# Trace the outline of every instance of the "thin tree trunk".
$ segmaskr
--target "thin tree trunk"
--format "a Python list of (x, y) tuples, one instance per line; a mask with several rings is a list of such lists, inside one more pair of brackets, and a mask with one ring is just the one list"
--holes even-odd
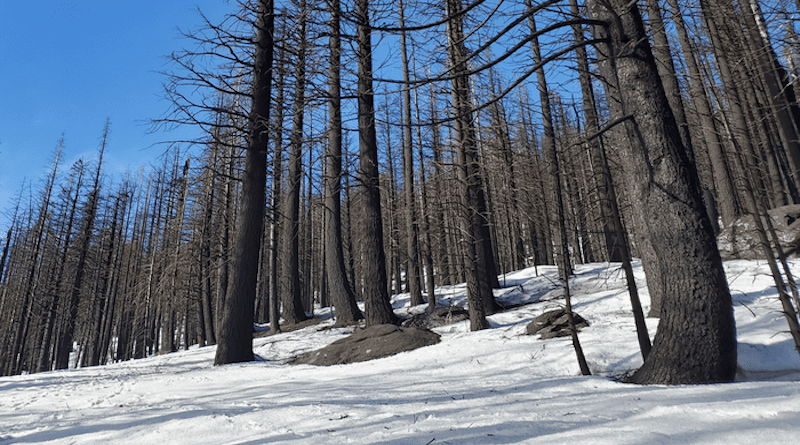
[(302, 153), (304, 122), (305, 88), (305, 41), (306, 37), (305, 22), (306, 9), (302, 7), (301, 12), (299, 35), (300, 40), (295, 68), (295, 88), (293, 109), (292, 128), (290, 139), (288, 173), (288, 187), (284, 203), (282, 244), (283, 242), (282, 279), (281, 297), (282, 303), (282, 314), (285, 324), (292, 325), (307, 319), (303, 306), (300, 260), (300, 217), (301, 187), (303, 179), (302, 168)]
[(84, 171), (83, 163), (80, 161), (76, 164), (78, 168), (74, 186), (75, 188), (75, 197), (71, 198), (70, 207), (60, 258), (58, 264), (58, 272), (52, 288), (53, 296), (53, 300), (47, 312), (44, 332), (42, 336), (42, 346), (38, 364), (36, 368), (36, 372), (41, 372), (51, 369), (51, 348), (53, 334), (59, 309), (62, 303), (61, 291), (68, 255), (78, 200), (81, 190)]
[(281, 226), (282, 216), (280, 210), (280, 204), (282, 200), (283, 150), (283, 132), (284, 110), (283, 106), (285, 85), (285, 77), (283, 57), (283, 50), (279, 45), (278, 50), (278, 64), (276, 76), (277, 84), (276, 103), (281, 105), (275, 107), (275, 114), (273, 128), (273, 148), (271, 196), (270, 206), (271, 222), (270, 226), (269, 293), (270, 333), (274, 335), (281, 332), (280, 319), (281, 286), (280, 263)]
[(34, 228), (32, 249), (27, 266), (28, 272), (22, 292), (22, 300), (16, 328), (11, 341), (11, 348), (6, 370), (0, 370), (5, 371), (5, 375), (19, 374), (22, 370), (23, 352), (26, 331), (30, 322), (35, 289), (34, 278), (41, 265), (41, 251), (48, 218), (49, 208), (51, 204), (51, 197), (54, 186), (60, 158), (64, 143), (64, 137), (59, 140), (56, 150), (56, 155), (51, 174), (45, 187), (37, 222)]
[[(402, 31), (400, 37), (401, 61), (404, 85), (403, 92), (403, 161), (403, 180), (404, 184), (406, 232), (408, 263), (406, 276), (410, 295), (410, 306), (423, 304), (420, 281), (419, 248), (418, 244), (419, 232), (416, 220), (416, 209), (415, 202), (416, 192), (414, 184), (414, 163), (412, 133), (411, 104), (409, 77), (409, 63), (406, 45), (406, 33)], [(405, 28), (404, 13), (404, 5), (402, 0), (398, 0), (399, 27)]]
[(667, 0), (672, 12), (672, 20), (675, 26), (688, 72), (688, 81), (691, 99), (699, 117), (706, 148), (711, 162), (714, 189), (718, 211), (722, 221), (723, 228), (729, 227), (734, 221), (738, 214), (737, 202), (725, 155), (717, 133), (715, 124), (700, 70), (695, 58), (695, 52), (688, 35), (677, 0)]
[(78, 258), (74, 274), (74, 280), (68, 301), (67, 318), (57, 346), (56, 369), (64, 369), (68, 367), (70, 353), (73, 348), (73, 341), (75, 336), (81, 290), (83, 285), (83, 279), (86, 272), (89, 249), (93, 234), (100, 189), (100, 178), (103, 158), (108, 136), (110, 121), (107, 120), (104, 128), (98, 162), (93, 185), (89, 197), (87, 210), (79, 237)]
[[(551, 199), (556, 205), (555, 211), (559, 233), (558, 245), (559, 253), (557, 262), (560, 276), (563, 285), (567, 317), (573, 346), (582, 374), (587, 376), (591, 374), (578, 338), (574, 315), (572, 311), (569, 278), (572, 272), (570, 264), (563, 198), (561, 184), (561, 170), (559, 166), (559, 156), (556, 148), (553, 129), (552, 114), (550, 108), (549, 93), (543, 67), (536, 71), (545, 134), (542, 144), (544, 159), (549, 167), (550, 178), (552, 193)], [(531, 41), (535, 64), (541, 61), (541, 56), (538, 38), (534, 37)], [(532, 34), (536, 34), (536, 26), (533, 15), (529, 15), (529, 24)], [(526, 5), (528, 9), (532, 8), (531, 0), (526, 0)]]
[[(420, 185), (420, 215), (421, 225), (420, 230), (423, 235), (424, 243), (424, 248), (422, 254), (423, 263), (425, 270), (425, 281), (427, 297), (428, 311), (431, 312), (436, 308), (435, 281), (435, 274), (433, 262), (433, 245), (431, 237), (430, 209), (429, 205), (427, 192), (428, 186), (425, 173), (425, 166), (422, 141), (421, 126), (417, 125), (417, 144), (419, 160), (418, 181)], [(419, 112), (418, 96), (415, 94), (415, 111), (417, 123), (421, 122)]]

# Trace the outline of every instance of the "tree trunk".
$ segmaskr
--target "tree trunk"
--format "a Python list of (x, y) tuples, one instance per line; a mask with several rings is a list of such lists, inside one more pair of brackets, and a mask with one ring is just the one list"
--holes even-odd
[(452, 83), (455, 142), (456, 146), (456, 169), (460, 186), (460, 200), (459, 205), (462, 254), (464, 260), (471, 331), (490, 328), (486, 316), (485, 301), (493, 298), (488, 278), (481, 225), (483, 221), (480, 211), (485, 208), (485, 204), (478, 164), (478, 153), (472, 120), (470, 93), (466, 63), (466, 49), (463, 41), (462, 12), (461, 0), (446, 0), (447, 14), (451, 18), (448, 22), (448, 46), (450, 63), (454, 76)]
[[(419, 248), (418, 244), (419, 232), (416, 220), (416, 207), (415, 203), (416, 193), (414, 185), (414, 163), (412, 133), (411, 104), (409, 78), (409, 63), (406, 45), (406, 33), (402, 31), (400, 37), (401, 63), (405, 86), (403, 90), (403, 128), (404, 132), (403, 143), (403, 183), (404, 187), (407, 252), (408, 257), (407, 278), (411, 306), (423, 304), (420, 282)], [(404, 6), (402, 0), (398, 0), (399, 27), (405, 28), (404, 15)]]
[[(284, 202), (283, 223), (281, 240), (283, 244), (282, 254), (283, 254), (281, 279), (282, 283), (281, 291), (282, 313), (285, 325), (292, 325), (307, 319), (303, 306), (300, 260), (300, 222), (301, 188), (303, 179), (302, 166), (302, 150), (304, 123), (305, 89), (305, 38), (305, 17), (300, 17), (300, 41), (295, 68), (295, 89), (288, 166), (288, 187)], [(301, 14), (306, 15), (306, 10), (302, 9)]]
[(272, 0), (260, 0), (259, 4), (253, 79), (252, 106), (249, 117), (249, 135), (242, 181), (242, 201), (237, 226), (235, 248), (233, 252), (230, 285), (224, 304), (222, 320), (220, 324), (217, 349), (214, 364), (219, 365), (253, 360), (252, 339), (260, 238), (263, 231), (263, 218), (265, 203), (268, 129), (271, 94), (274, 16)]
[(89, 196), (88, 207), (79, 236), (78, 258), (74, 274), (74, 280), (68, 301), (67, 318), (57, 346), (56, 369), (66, 369), (69, 364), (69, 356), (72, 351), (78, 317), (79, 304), (83, 280), (87, 267), (87, 260), (94, 229), (96, 213), (99, 199), (101, 170), (104, 152), (106, 147), (110, 121), (107, 120), (104, 128), (97, 169), (95, 175), (93, 186)]
[(611, 117), (622, 121), (630, 143), (620, 148), (633, 205), (640, 207), (647, 219), (648, 236), (661, 261), (656, 266), (664, 278), (665, 290), (661, 319), (651, 352), (644, 364), (631, 378), (632, 382), (671, 384), (729, 381), (734, 378), (736, 369), (736, 339), (730, 294), (710, 222), (704, 208), (698, 178), (682, 144), (679, 131), (659, 78), (637, 6), (621, 0), (606, 2), (590, 0), (588, 4), (592, 18), (606, 21), (606, 27), (594, 26), (595, 37), (607, 39), (608, 45), (600, 45), (599, 52), (610, 59), (602, 67), (604, 76), (615, 79), (621, 101), (621, 113)]
[[(0, 373), (7, 375), (19, 374), (22, 369), (24, 335), (30, 322), (35, 289), (34, 279), (42, 261), (40, 257), (44, 235), (47, 231), (46, 224), (49, 217), (49, 210), (52, 192), (55, 186), (55, 181), (64, 140), (62, 136), (56, 149), (56, 156), (51, 174), (45, 187), (37, 222), (33, 229), (33, 244), (29, 259), (27, 263), (28, 271), (23, 290), (21, 303), (17, 317), (18, 321), (10, 344), (11, 348), (6, 369), (0, 369)], [(108, 124), (106, 124), (105, 136), (107, 132)]]
[[(557, 243), (559, 252), (558, 261), (559, 276), (563, 284), (566, 307), (566, 313), (572, 342), (582, 375), (587, 375), (591, 374), (578, 338), (574, 316), (572, 309), (569, 282), (569, 277), (572, 272), (569, 255), (564, 206), (562, 195), (560, 162), (554, 139), (552, 116), (550, 108), (549, 93), (543, 67), (537, 70), (538, 87), (540, 98), (545, 134), (542, 146), (544, 159), (549, 168), (553, 202), (556, 204), (555, 212), (557, 221), (556, 225), (560, 235)], [(541, 56), (538, 38), (534, 37), (531, 41), (535, 64), (541, 61)], [(529, 23), (532, 34), (536, 35), (536, 26), (533, 15), (529, 15)], [(526, 5), (528, 9), (532, 8), (531, 0), (526, 0)]]
[(327, 168), (325, 179), (325, 252), (328, 289), (336, 312), (336, 325), (350, 325), (364, 317), (357, 305), (355, 294), (347, 277), (343, 251), (341, 213), (342, 146), (342, 129), (340, 79), (341, 53), (340, 22), (340, 6), (338, 1), (332, 1), (331, 6), (330, 40), (329, 45), (330, 52), (329, 79), (329, 108)]
[[(547, 187), (549, 191), (548, 202), (555, 203), (562, 199), (560, 194), (561, 184), (560, 174), (556, 164), (556, 145), (552, 113), (549, 95), (543, 69), (538, 69), (537, 73), (539, 98), (540, 101), (544, 133), (542, 140), (543, 159), (546, 164), (550, 183)], [(549, 225), (559, 231), (555, 235), (557, 242), (567, 241), (567, 233), (562, 233), (565, 229), (565, 224), (557, 224), (563, 216), (563, 205), (555, 209), (551, 208), (548, 217)], [(572, 275), (573, 271), (569, 261), (565, 261), (561, 258), (557, 258), (556, 264), (563, 266), (565, 277)], [(532, 47), (534, 59), (537, 63), (541, 61), (541, 56), (538, 44), (538, 39), (532, 39)], [(529, 25), (532, 34), (536, 34), (536, 28), (532, 14), (529, 18)], [(558, 249), (558, 257), (567, 251), (565, 246), (563, 249)], [(528, 9), (532, 8), (530, 0), (526, 0)]]
[(677, 0), (667, 0), (672, 12), (672, 20), (676, 28), (687, 69), (689, 87), (691, 100), (697, 112), (712, 168), (713, 184), (718, 211), (721, 218), (723, 228), (730, 226), (738, 215), (737, 201), (725, 154), (717, 133), (715, 124), (700, 70), (696, 61), (694, 49), (687, 32)]
[(358, 104), (359, 152), (359, 176), (364, 189), (363, 222), (364, 226), (362, 258), (362, 267), (364, 278), (365, 313), (367, 326), (389, 323), (396, 324), (398, 320), (392, 309), (387, 288), (386, 261), (383, 245), (383, 229), (380, 200), (377, 141), (375, 123), (374, 100), (372, 82), (372, 56), (371, 33), (369, 18), (369, 0), (358, 0), (356, 5), (358, 57), (358, 85), (357, 90)]
[[(420, 163), (418, 173), (418, 181), (420, 185), (420, 217), (421, 225), (420, 230), (423, 236), (424, 242), (424, 248), (421, 254), (425, 271), (425, 284), (427, 296), (428, 310), (430, 313), (436, 308), (435, 281), (435, 274), (433, 260), (433, 245), (431, 236), (430, 209), (428, 198), (428, 184), (426, 180), (421, 128), (420, 124), (417, 127), (417, 146)], [(421, 122), (420, 117), (420, 110), (418, 100), (418, 96), (415, 92), (414, 103), (415, 101), (415, 116), (418, 123)]]

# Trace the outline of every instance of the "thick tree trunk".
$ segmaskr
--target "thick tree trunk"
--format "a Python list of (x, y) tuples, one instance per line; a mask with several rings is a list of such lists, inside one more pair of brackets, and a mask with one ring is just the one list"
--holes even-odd
[(372, 82), (372, 55), (371, 34), (369, 18), (369, 0), (358, 0), (356, 14), (358, 26), (357, 34), (358, 46), (358, 90), (359, 166), (359, 176), (364, 189), (363, 225), (364, 229), (362, 257), (362, 266), (364, 274), (364, 290), (366, 321), (367, 326), (389, 323), (396, 324), (398, 320), (392, 309), (387, 288), (386, 261), (383, 245), (383, 229), (380, 200), (377, 141), (375, 123), (374, 100)]
[[(637, 287), (633, 273), (629, 243), (624, 229), (618, 204), (616, 192), (604, 146), (595, 104), (593, 87), (592, 87), (586, 50), (584, 46), (579, 46), (576, 51), (582, 95), (583, 110), (587, 122), (586, 130), (589, 135), (599, 135), (588, 141), (591, 161), (595, 170), (594, 174), (603, 220), (603, 226), (610, 261), (621, 262), (624, 270), (637, 332), (637, 337), (643, 358), (646, 359), (652, 348)], [(584, 42), (583, 31), (579, 25), (573, 27), (576, 43)], [(571, 13), (576, 16), (580, 15), (576, 0), (570, 0)]]
[(325, 177), (325, 252), (328, 289), (333, 304), (336, 310), (336, 324), (341, 325), (348, 325), (364, 318), (357, 305), (355, 294), (347, 277), (343, 251), (341, 217), (342, 140), (342, 129), (340, 83), (341, 48), (340, 29), (340, 10), (338, 1), (332, 1), (331, 6), (330, 40), (329, 91), (329, 108), (327, 170)]
[(730, 293), (709, 220), (703, 205), (699, 181), (682, 145), (678, 129), (659, 78), (636, 3), (617, 0), (606, 2), (591, 0), (587, 2), (592, 18), (605, 21), (607, 27), (595, 26), (597, 38), (608, 38), (608, 44), (600, 47), (599, 52), (610, 60), (602, 66), (604, 76), (617, 79), (622, 113), (611, 117), (622, 120), (630, 143), (620, 148), (633, 205), (641, 208), (647, 219), (648, 237), (660, 257), (655, 267), (661, 271), (665, 290), (661, 319), (651, 352), (644, 364), (631, 378), (632, 382), (672, 384), (729, 381), (734, 378), (736, 369), (736, 340)]
[(250, 129), (242, 182), (242, 194), (240, 214), (237, 220), (235, 247), (233, 255), (229, 290), (225, 301), (218, 336), (218, 344), (214, 364), (218, 365), (255, 360), (252, 350), (252, 340), (260, 239), (263, 229), (263, 219), (265, 203), (268, 129), (271, 94), (274, 16), (272, 0), (260, 0), (259, 5), (253, 80), (252, 107), (249, 118)]

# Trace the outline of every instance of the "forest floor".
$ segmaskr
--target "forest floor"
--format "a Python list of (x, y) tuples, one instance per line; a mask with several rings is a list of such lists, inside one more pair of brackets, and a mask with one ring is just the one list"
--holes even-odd
[[(355, 328), (331, 328), (331, 319), (294, 331), (253, 339), (258, 362), (213, 367), (214, 346), (103, 366), (0, 378), (0, 443), (115, 444), (213, 443), (218, 444), (470, 444), (787, 444), (800, 438), (800, 355), (794, 350), (768, 269), (763, 262), (738, 260), (724, 263), (734, 301), (739, 347), (737, 381), (726, 385), (642, 386), (619, 383), (619, 378), (642, 364), (623, 274), (618, 264), (580, 264), (571, 283), (574, 309), (591, 324), (579, 333), (593, 376), (581, 376), (569, 337), (544, 340), (524, 334), (526, 325), (538, 315), (563, 305), (555, 267), (530, 268), (500, 277), (505, 288), (495, 291), (500, 303), (513, 308), (490, 317), (491, 329), (471, 333), (467, 321), (434, 328), (441, 342), (378, 360), (335, 366), (289, 365), (291, 358), (325, 346), (352, 333)], [(464, 305), (464, 285), (437, 289), (439, 305)], [(423, 312), (426, 306), (409, 307), (407, 293), (393, 297), (395, 311), (401, 315)], [(637, 279), (646, 312), (649, 301), (641, 266), (636, 264)], [(655, 335), (658, 319), (647, 319), (650, 335)], [(326, 318), (330, 314), (318, 310), (317, 317)]]

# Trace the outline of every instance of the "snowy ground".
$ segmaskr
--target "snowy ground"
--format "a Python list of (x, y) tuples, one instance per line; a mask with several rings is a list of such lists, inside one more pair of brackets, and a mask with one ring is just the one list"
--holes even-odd
[[(439, 328), (442, 343), (383, 359), (335, 367), (289, 366), (283, 361), (301, 352), (316, 349), (350, 333), (345, 329), (322, 329), (326, 324), (254, 341), (255, 351), (264, 361), (213, 368), (213, 346), (100, 367), (0, 378), (0, 444), (12, 443), (251, 444), (269, 443), (326, 444), (642, 444), (795, 444), (800, 434), (800, 355), (793, 349), (766, 266), (750, 260), (725, 263), (735, 303), (739, 345), (739, 382), (728, 384), (681, 386), (636, 386), (619, 383), (612, 378), (637, 367), (641, 362), (623, 276), (616, 265), (594, 264), (579, 266), (572, 284), (575, 310), (592, 323), (579, 334), (594, 376), (580, 377), (569, 339), (540, 340), (523, 334), (525, 326), (536, 315), (558, 306), (555, 269), (540, 267), (538, 278), (532, 268), (506, 276), (506, 288), (496, 292), (501, 301), (533, 303), (489, 318), (494, 329), (471, 333), (466, 322)], [(464, 289), (458, 286), (441, 290), (440, 299), (462, 305)], [(407, 294), (394, 301), (399, 313), (407, 312)], [(652, 336), (658, 320), (648, 320)], [(640, 267), (636, 268), (641, 286), (644, 282)], [(641, 288), (645, 305), (649, 301), (645, 288)]]

